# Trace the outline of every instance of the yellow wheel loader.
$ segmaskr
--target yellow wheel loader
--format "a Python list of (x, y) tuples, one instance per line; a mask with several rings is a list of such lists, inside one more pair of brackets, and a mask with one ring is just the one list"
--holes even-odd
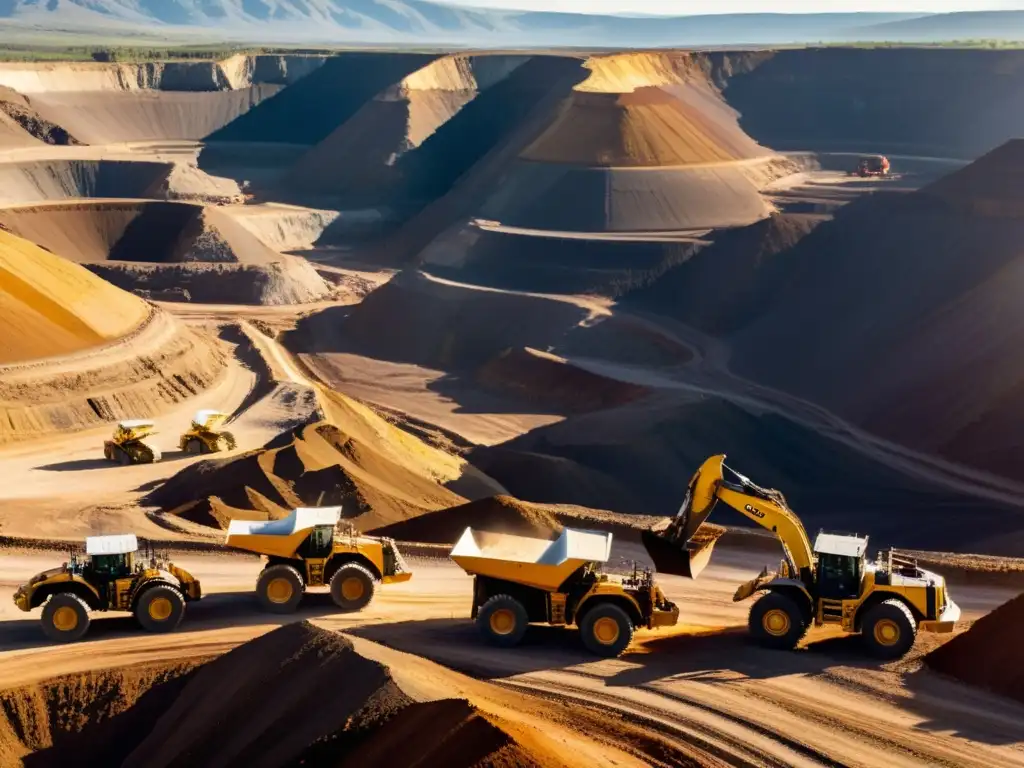
[(834, 625), (849, 633), (860, 633), (868, 651), (877, 658), (894, 659), (903, 656), (913, 645), (917, 631), (952, 632), (961, 611), (950, 597), (942, 576), (917, 567), (916, 563), (889, 549), (872, 562), (867, 558), (868, 540), (866, 536), (820, 532), (812, 545), (804, 526), (778, 490), (762, 488), (726, 466), (724, 454), (709, 458), (692, 478), (680, 512), (666, 527), (644, 532), (643, 541), (659, 572), (696, 578), (708, 562), (717, 537), (702, 536), (699, 530), (719, 500), (780, 538), (785, 557), (774, 572), (766, 568), (758, 577), (740, 586), (733, 597), (736, 602), (758, 595), (749, 613), (748, 625), (751, 635), (763, 646), (780, 649), (793, 649), (811, 626)]
[(219, 428), (230, 418), (227, 414), (212, 410), (201, 410), (196, 413), (188, 430), (179, 437), (179, 450), (189, 454), (203, 454), (233, 450), (236, 446), (235, 436), (230, 432)]
[(91, 537), (85, 540), (85, 558), (76, 553), (60, 567), (40, 573), (16, 591), (13, 602), (19, 609), (27, 612), (42, 606), (41, 622), (44, 633), (54, 641), (69, 642), (81, 639), (89, 629), (91, 611), (125, 611), (133, 613), (140, 626), (151, 632), (169, 632), (178, 627), (184, 615), (186, 603), (201, 599), (201, 583), (186, 571), (151, 553), (148, 558), (139, 555), (136, 536), (129, 534)]
[(118, 423), (111, 439), (104, 442), (104, 456), (106, 460), (123, 465), (153, 463), (161, 460), (162, 455), (160, 450), (146, 441), (156, 434), (154, 422), (149, 420), (127, 420)]
[(353, 530), (340, 528), (341, 507), (295, 509), (287, 518), (271, 521), (232, 520), (227, 531), (226, 545), (266, 556), (265, 566), (257, 579), (256, 595), (263, 608), (272, 613), (290, 613), (298, 609), (306, 589), (312, 587), (329, 587), (332, 600), (342, 611), (360, 611), (372, 601), (377, 585), (408, 581), (412, 576), (394, 541), (390, 539), (357, 535)]
[(529, 623), (544, 623), (557, 626), (577, 625), (584, 645), (593, 653), (605, 657), (617, 657), (629, 646), (636, 628), (672, 626), (678, 622), (679, 609), (665, 597), (649, 571), (620, 576), (602, 573), (599, 566), (610, 558), (612, 533), (565, 529), (556, 541), (476, 531), (468, 527), (450, 553), (450, 557), (468, 574), (474, 576), (474, 594), (471, 614), (485, 640), (500, 647), (513, 647), (521, 641)]

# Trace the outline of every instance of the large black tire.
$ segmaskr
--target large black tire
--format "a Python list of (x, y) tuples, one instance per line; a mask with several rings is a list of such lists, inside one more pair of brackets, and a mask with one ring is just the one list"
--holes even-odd
[(330, 581), (330, 590), (333, 601), (342, 610), (348, 612), (355, 612), (361, 610), (371, 602), (374, 596), (376, 587), (376, 581), (370, 571), (356, 563), (347, 563), (338, 568)]
[(602, 603), (586, 611), (579, 628), (583, 643), (590, 652), (603, 657), (617, 657), (628, 647), (633, 638), (634, 626), (627, 613), (620, 607), (611, 603)]
[(192, 438), (187, 441), (185, 448), (185, 453), (191, 455), (200, 455), (203, 451), (202, 442), (196, 438)]
[(123, 466), (130, 466), (133, 462), (131, 456), (125, 448), (118, 446), (116, 449), (117, 463)]
[(748, 624), (749, 633), (757, 643), (767, 648), (782, 650), (793, 650), (808, 629), (808, 623), (804, 612), (794, 599), (780, 592), (768, 592), (754, 603), (749, 613)]
[(161, 633), (170, 632), (177, 628), (183, 619), (185, 611), (185, 600), (181, 592), (173, 586), (161, 584), (147, 589), (142, 593), (137, 602), (134, 612), (136, 619), (142, 628), (151, 632)]
[(507, 648), (518, 645), (525, 634), (529, 621), (526, 609), (518, 600), (508, 595), (503, 594), (491, 597), (479, 609), (476, 620), (479, 630), (487, 642), (495, 646)]
[(917, 623), (909, 608), (901, 600), (891, 599), (870, 607), (861, 624), (862, 638), (869, 653), (876, 658), (890, 660), (900, 658), (910, 650), (916, 639)]
[(301, 602), (305, 587), (303, 578), (296, 569), (291, 566), (283, 564), (269, 566), (263, 570), (258, 579), (256, 587), (256, 593), (261, 605), (266, 611), (278, 614), (292, 613), (297, 610)]
[(89, 609), (85, 601), (73, 593), (62, 592), (51, 596), (42, 609), (41, 623), (44, 634), (50, 639), (57, 642), (73, 642), (81, 639), (87, 633), (90, 623)]

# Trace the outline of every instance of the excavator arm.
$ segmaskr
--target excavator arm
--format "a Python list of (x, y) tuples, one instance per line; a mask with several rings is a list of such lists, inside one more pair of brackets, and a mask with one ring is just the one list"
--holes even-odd
[[(702, 536), (700, 529), (720, 500), (759, 525), (775, 533), (781, 542), (794, 575), (803, 575), (813, 567), (813, 550), (806, 531), (799, 519), (789, 508), (780, 492), (759, 486), (725, 466), (725, 455), (715, 455), (706, 460), (691, 479), (684, 502), (675, 518), (665, 527), (644, 532), (643, 541), (659, 572), (696, 578), (707, 564), (719, 535)], [(725, 472), (731, 473), (731, 478), (726, 480)]]

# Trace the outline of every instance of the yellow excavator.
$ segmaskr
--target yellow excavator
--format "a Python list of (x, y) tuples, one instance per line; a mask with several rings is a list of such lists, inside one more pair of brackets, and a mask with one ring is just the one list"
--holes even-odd
[(659, 572), (696, 578), (707, 565), (718, 536), (702, 535), (699, 530), (720, 501), (778, 536), (785, 555), (777, 570), (764, 569), (759, 576), (740, 586), (733, 597), (736, 602), (761, 594), (751, 608), (748, 623), (750, 634), (763, 646), (779, 649), (794, 649), (810, 626), (835, 625), (850, 633), (860, 633), (869, 653), (884, 660), (902, 657), (912, 646), (918, 631), (952, 632), (961, 610), (950, 597), (943, 577), (920, 567), (889, 549), (872, 562), (867, 558), (868, 538), (854, 534), (818, 533), (813, 545), (803, 525), (779, 491), (760, 487), (725, 465), (725, 454), (707, 459), (692, 478), (678, 515), (666, 525), (643, 533), (643, 542)]

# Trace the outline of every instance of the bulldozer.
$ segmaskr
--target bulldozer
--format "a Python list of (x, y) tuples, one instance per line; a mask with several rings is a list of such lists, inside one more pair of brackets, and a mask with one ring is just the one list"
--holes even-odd
[(162, 455), (160, 450), (145, 441), (156, 434), (154, 422), (149, 420), (126, 420), (118, 423), (111, 439), (104, 442), (104, 459), (123, 465), (154, 463), (161, 460)]
[(344, 612), (359, 611), (371, 603), (379, 583), (388, 584), (408, 581), (412, 575), (393, 540), (359, 535), (351, 528), (340, 525), (341, 507), (296, 508), (286, 518), (270, 521), (231, 520), (227, 531), (226, 542), (228, 546), (258, 554), (266, 558), (265, 565), (257, 580), (256, 595), (262, 607), (269, 612), (281, 614), (294, 612), (298, 609), (306, 589), (312, 587), (329, 587), (333, 602)]
[(231, 432), (220, 429), (230, 416), (214, 410), (200, 410), (194, 416), (188, 430), (179, 437), (179, 450), (189, 454), (200, 454), (213, 453), (232, 450), (236, 447), (236, 441), (234, 436)]
[(500, 647), (513, 647), (521, 641), (529, 623), (544, 623), (555, 626), (577, 625), (585, 648), (602, 657), (618, 657), (631, 643), (635, 628), (673, 626), (678, 622), (679, 608), (665, 597), (649, 570), (620, 576), (603, 573), (599, 567), (611, 558), (612, 533), (565, 528), (555, 541), (466, 529), (451, 551), (450, 558), (475, 580), (471, 615), (486, 641)]
[(14, 603), (20, 610), (28, 612), (42, 605), (41, 625), (46, 637), (58, 642), (79, 641), (90, 629), (90, 611), (125, 611), (133, 613), (139, 625), (150, 632), (168, 632), (177, 628), (184, 616), (186, 603), (201, 599), (201, 583), (188, 572), (150, 551), (147, 556), (140, 554), (136, 535), (127, 534), (88, 537), (85, 541), (85, 556), (74, 552), (62, 566), (37, 574), (15, 592)]
[(848, 633), (859, 633), (869, 654), (882, 659), (901, 658), (913, 645), (918, 632), (950, 633), (961, 612), (950, 596), (943, 577), (918, 567), (916, 562), (891, 550), (880, 553), (874, 562), (868, 560), (868, 537), (855, 534), (820, 532), (812, 543), (803, 525), (779, 491), (760, 487), (725, 465), (725, 454), (708, 458), (692, 478), (679, 513), (668, 524), (643, 532), (641, 538), (658, 572), (696, 578), (708, 563), (718, 536), (702, 536), (700, 529), (720, 500), (755, 523), (773, 532), (782, 544), (784, 558), (774, 571), (766, 567), (757, 577), (739, 586), (733, 598), (737, 602), (758, 595), (749, 612), (748, 629), (753, 638), (763, 646), (778, 649), (794, 649), (811, 626), (833, 625)]

